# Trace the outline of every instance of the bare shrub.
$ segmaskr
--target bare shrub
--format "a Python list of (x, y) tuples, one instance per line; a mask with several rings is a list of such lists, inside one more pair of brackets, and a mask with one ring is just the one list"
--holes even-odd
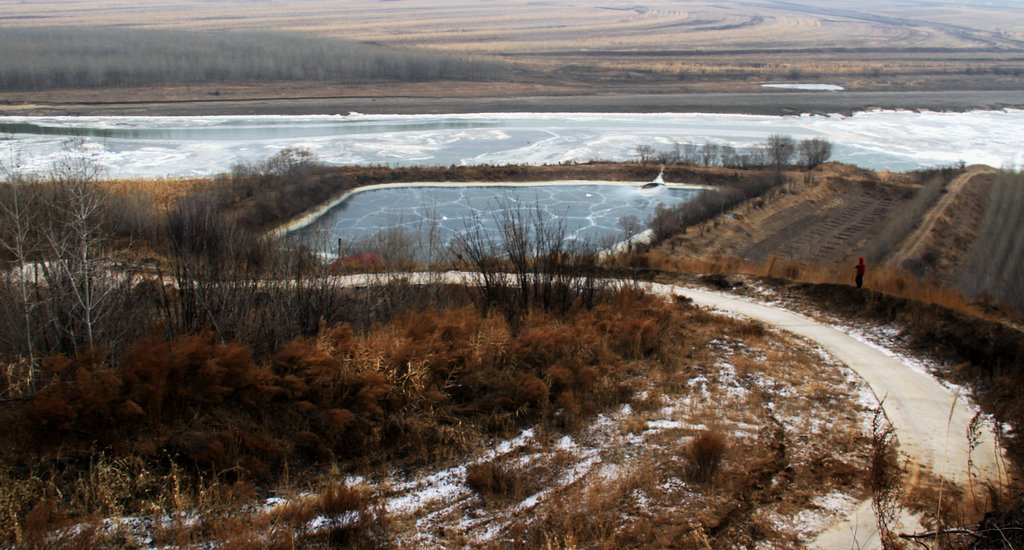
[(524, 492), (522, 473), (514, 470), (493, 460), (476, 463), (467, 470), (466, 479), (467, 483), (473, 490), (478, 492), (486, 501), (506, 501), (520, 497)]
[(670, 208), (662, 205), (657, 206), (655, 212), (648, 222), (648, 226), (653, 232), (653, 239), (656, 244), (678, 233), (685, 233), (689, 228), (722, 213), (742, 202), (762, 195), (777, 185), (764, 174), (733, 182), (716, 189), (703, 192), (693, 199)]
[(270, 512), (271, 524), (284, 524), (300, 541), (317, 542), (326, 542), (329, 547), (373, 547), (379, 544), (386, 522), (386, 511), (360, 490), (343, 482), (332, 482), (320, 487), (312, 495), (292, 500)]
[(801, 272), (801, 267), (799, 263), (794, 262), (790, 262), (783, 266), (782, 272), (782, 276), (792, 280), (796, 280), (799, 276)]
[(898, 462), (898, 457), (896, 448), (897, 442), (895, 431), (886, 419), (881, 404), (874, 411), (872, 422), (872, 435), (870, 485), (872, 493), (872, 508), (875, 513), (881, 539), (885, 548), (895, 548), (897, 543), (897, 535), (894, 530), (901, 513), (902, 483), (902, 470)]
[(699, 481), (710, 481), (719, 468), (727, 450), (727, 444), (724, 436), (714, 431), (703, 431), (692, 440), (688, 447), (689, 458), (693, 462), (692, 477)]
[(538, 205), (530, 210), (507, 200), (495, 216), (500, 234), (496, 240), (484, 233), (481, 223), (467, 222), (466, 230), (453, 239), (452, 250), (455, 257), (474, 271), (474, 296), (481, 310), (499, 309), (510, 319), (520, 318), (533, 309), (565, 313), (575, 306), (592, 307), (608, 287), (598, 279), (599, 269), (596, 252), (589, 244), (569, 239), (564, 222), (548, 220)]

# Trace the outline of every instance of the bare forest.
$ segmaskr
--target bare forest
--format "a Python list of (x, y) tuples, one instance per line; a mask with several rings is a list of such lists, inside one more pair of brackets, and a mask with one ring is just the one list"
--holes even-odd
[(450, 54), (424, 52), (336, 39), (278, 32), (212, 32), (94, 27), (6, 28), (0, 34), (0, 91), (27, 91), (51, 89), (132, 87), (189, 84), (290, 81), (314, 81), (347, 84), (374, 82), (416, 82), (446, 80), (485, 81), (506, 77), (507, 67), (499, 62), (473, 59)]

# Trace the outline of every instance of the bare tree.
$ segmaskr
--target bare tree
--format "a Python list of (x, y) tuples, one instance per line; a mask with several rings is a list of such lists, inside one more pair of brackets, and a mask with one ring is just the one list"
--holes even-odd
[(774, 134), (769, 137), (765, 145), (766, 154), (769, 159), (775, 175), (776, 184), (782, 184), (782, 173), (794, 155), (796, 148), (795, 142), (792, 137), (786, 135)]
[(635, 236), (642, 232), (645, 228), (644, 224), (640, 219), (633, 215), (627, 215), (619, 218), (618, 225), (623, 233), (624, 239), (627, 243), (631, 242)]
[(718, 163), (720, 153), (720, 149), (718, 145), (710, 142), (711, 141), (705, 141), (700, 150), (701, 163), (706, 166), (712, 166)]
[(699, 146), (694, 143), (687, 143), (683, 145), (681, 153), (681, 161), (685, 164), (696, 164), (699, 158)]
[(261, 166), (263, 173), (274, 176), (296, 180), (308, 177), (310, 171), (318, 161), (317, 156), (307, 148), (299, 147), (289, 147), (282, 150), (264, 160)]
[(18, 162), (13, 158), (9, 165), (0, 164), (0, 175), (3, 179), (0, 202), (0, 246), (11, 257), (12, 269), (4, 271), (4, 283), (13, 302), (11, 310), (20, 320), (22, 334), (15, 337), (22, 340), (24, 346), (21, 351), (25, 357), (27, 369), (25, 373), (29, 393), (34, 392), (35, 380), (36, 351), (34, 311), (39, 307), (39, 292), (33, 292), (32, 278), (39, 271), (31, 268), (31, 263), (37, 247), (33, 234), (38, 205), (37, 189), (20, 170)]
[[(81, 342), (91, 347), (96, 345), (99, 331), (115, 319), (119, 304), (128, 294), (136, 277), (133, 271), (115, 262), (107, 253), (108, 240), (103, 228), (105, 194), (95, 186), (103, 171), (102, 167), (80, 149), (80, 142), (68, 143), (66, 156), (53, 166), (47, 205), (49, 217), (43, 231), (48, 260), (41, 263), (47, 286), (53, 299), (53, 319), (59, 332), (63, 332), (73, 352)], [(106, 342), (116, 340), (115, 334), (107, 334)]]
[(727, 144), (720, 147), (719, 161), (722, 167), (734, 168), (739, 165), (736, 147)]
[(645, 145), (638, 145), (635, 150), (641, 164), (641, 165), (646, 166), (653, 156), (655, 155), (656, 151), (652, 146), (644, 144)]
[(800, 161), (808, 170), (812, 170), (825, 162), (830, 158), (832, 151), (832, 143), (826, 139), (820, 138), (812, 138), (800, 142), (798, 146)]

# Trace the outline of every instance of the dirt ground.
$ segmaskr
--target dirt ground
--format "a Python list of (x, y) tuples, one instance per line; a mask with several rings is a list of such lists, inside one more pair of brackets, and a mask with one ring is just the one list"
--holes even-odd
[(590, 89), (558, 85), (474, 83), (426, 83), (407, 85), (332, 86), (321, 83), (285, 83), (260, 85), (204, 86), (169, 88), (0, 93), (0, 115), (38, 116), (159, 115), (173, 116), (346, 114), (353, 112), (372, 114), (438, 114), (484, 112), (701, 112), (771, 115), (826, 114), (845, 114), (874, 109), (954, 111), (1024, 108), (1024, 88), (995, 90), (899, 91), (855, 91), (833, 92), (797, 91), (766, 91), (754, 85), (724, 85), (705, 92), (680, 92), (678, 88), (634, 86), (628, 89), (597, 91)]
[(914, 186), (895, 178), (836, 163), (830, 163), (816, 169), (810, 180), (806, 174), (792, 173), (788, 176), (793, 183), (761, 200), (755, 200), (673, 238), (661, 248), (670, 255), (702, 254), (710, 256), (736, 257), (750, 263), (763, 263), (774, 257), (780, 262), (813, 263), (847, 263), (856, 256), (859, 248), (897, 207), (914, 192)]
[(915, 231), (891, 255), (890, 263), (917, 273), (930, 273), (949, 280), (963, 269), (967, 254), (977, 235), (988, 201), (988, 191), (998, 170), (985, 166), (975, 166), (946, 186), (945, 192), (922, 220)]

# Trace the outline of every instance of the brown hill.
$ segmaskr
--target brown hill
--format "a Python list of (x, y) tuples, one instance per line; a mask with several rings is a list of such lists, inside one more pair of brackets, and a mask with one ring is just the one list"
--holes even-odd
[[(749, 266), (767, 265), (792, 266), (805, 274), (813, 272), (818, 280), (846, 281), (846, 274), (851, 281), (857, 256), (865, 256), (874, 274), (883, 273), (906, 280), (933, 281), (962, 290), (971, 298), (988, 298), (1021, 309), (1018, 293), (1004, 292), (1013, 282), (1005, 277), (983, 277), (978, 273), (988, 274), (987, 264), (1018, 266), (1020, 247), (1010, 243), (999, 250), (997, 263), (984, 251), (993, 234), (1013, 236), (1020, 224), (1019, 212), (1001, 213), (998, 220), (993, 215), (1008, 203), (1017, 204), (1022, 193), (1020, 185), (996, 185), (1000, 180), (1016, 178), (1012, 173), (985, 166), (941, 169), (900, 174), (878, 173), (839, 163), (828, 163), (811, 173), (789, 173), (791, 183), (765, 198), (747, 202), (661, 244), (660, 252), (672, 258), (733, 259)], [(1010, 197), (992, 200), (996, 188)], [(1013, 278), (1013, 269), (996, 268)]]
[(978, 235), (988, 202), (990, 188), (999, 171), (987, 166), (971, 166), (946, 186), (941, 196), (919, 222), (913, 232), (888, 254), (887, 261), (889, 265), (901, 267), (922, 275), (932, 276), (946, 282), (955, 283), (966, 266), (968, 254)]

